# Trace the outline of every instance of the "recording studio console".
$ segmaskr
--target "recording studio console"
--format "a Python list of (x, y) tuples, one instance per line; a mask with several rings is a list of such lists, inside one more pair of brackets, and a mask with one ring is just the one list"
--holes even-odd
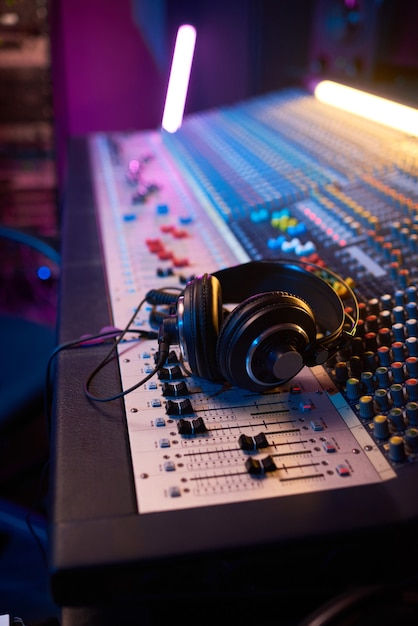
[[(189, 117), (176, 135), (154, 132), (93, 136), (90, 143), (99, 220), (114, 323), (123, 329), (138, 304), (151, 289), (181, 289), (195, 276), (254, 260), (282, 258), (309, 261), (333, 269), (354, 287), (360, 301), (360, 318), (356, 336), (348, 348), (325, 366), (305, 367), (293, 380), (269, 393), (260, 394), (188, 375), (174, 346), (169, 361), (157, 375), (124, 398), (139, 514), (342, 489), (392, 480), (418, 457), (418, 392), (416, 260), (418, 251), (418, 147), (415, 139), (327, 107), (300, 90), (291, 90)], [(122, 387), (128, 389), (152, 370), (158, 346), (156, 340), (123, 342), (118, 353)], [(149, 328), (153, 308), (146, 304), (135, 319), (135, 327)], [(333, 285), (344, 301), (347, 294), (343, 283)]]
[[(136, 594), (187, 598), (187, 605), (208, 593), (225, 597), (231, 591), (246, 600), (255, 591), (276, 598), (279, 589), (296, 589), (299, 603), (301, 579), (315, 602), (323, 585), (340, 583), (400, 577), (416, 559), (414, 535), (418, 509), (415, 487), (418, 476), (418, 144), (415, 138), (324, 105), (303, 89), (290, 89), (188, 116), (174, 135), (157, 130), (92, 135), (73, 144), (69, 192), (64, 219), (63, 274), (61, 282), (60, 343), (64, 343), (109, 324), (124, 329), (132, 318), (131, 330), (152, 332), (148, 339), (128, 331), (117, 347), (117, 355), (91, 379), (89, 389), (99, 402), (87, 398), (82, 386), (109, 350), (109, 343), (62, 350), (58, 357), (52, 440), (52, 486), (51, 583), (56, 602), (83, 604)], [(195, 361), (202, 361), (213, 352), (214, 332), (205, 323), (207, 296), (189, 319), (178, 315), (193, 303), (203, 275), (262, 261), (286, 263), (286, 272), (276, 291), (296, 291), (308, 303), (313, 298), (324, 342), (335, 321), (324, 319), (329, 294), (341, 305), (341, 319), (358, 318), (355, 332), (328, 360), (314, 359), (283, 384), (260, 392), (195, 373), (188, 344), (171, 340), (164, 363), (154, 372), (161, 350), (156, 336), (170, 314), (177, 315), (177, 327), (185, 336), (185, 323), (211, 332), (198, 337)], [(303, 282), (295, 283), (298, 265), (309, 263)], [(247, 274), (238, 273), (236, 292), (245, 292)], [(253, 342), (251, 359), (260, 353), (258, 342)], [(222, 358), (229, 360), (229, 345), (226, 339)], [(240, 303), (228, 302), (226, 308), (241, 310)], [(225, 314), (225, 325), (238, 316)], [(116, 400), (105, 400), (133, 388)], [(159, 298), (145, 297), (158, 289)]]

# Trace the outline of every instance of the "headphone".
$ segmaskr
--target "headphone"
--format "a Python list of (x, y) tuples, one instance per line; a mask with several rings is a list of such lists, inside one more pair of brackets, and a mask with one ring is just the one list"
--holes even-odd
[[(258, 392), (274, 388), (293, 378), (305, 365), (312, 367), (324, 363), (340, 349), (355, 333), (359, 316), (358, 302), (349, 285), (340, 277), (329, 270), (309, 263), (276, 261), (253, 261), (196, 277), (188, 282), (180, 296), (173, 297), (175, 312), (163, 319), (159, 334), (164, 343), (179, 345), (183, 361), (193, 375), (212, 381), (229, 381), (231, 385)], [(354, 303), (355, 318), (346, 312), (342, 300), (329, 282), (341, 282), (348, 291)], [(315, 269), (328, 276), (328, 281), (307, 268)], [(234, 307), (229, 311), (228, 304)]]

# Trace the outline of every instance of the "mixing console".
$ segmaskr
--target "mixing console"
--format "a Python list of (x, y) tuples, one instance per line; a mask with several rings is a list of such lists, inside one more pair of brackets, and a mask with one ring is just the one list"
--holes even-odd
[[(114, 324), (122, 329), (148, 291), (165, 287), (179, 293), (194, 276), (254, 260), (286, 258), (330, 268), (352, 286), (360, 302), (360, 317), (355, 338), (323, 366), (305, 367), (296, 377), (278, 389), (260, 394), (187, 375), (175, 346), (160, 373), (124, 397), (139, 514), (185, 509), (362, 486), (392, 481), (418, 460), (418, 321), (417, 301), (418, 209), (418, 140), (322, 104), (303, 90), (291, 89), (218, 109), (189, 116), (174, 136), (159, 131), (92, 136), (89, 143), (108, 287)], [(130, 388), (152, 371), (158, 347), (156, 340), (126, 341), (119, 346), (119, 364), (123, 389)], [(155, 311), (150, 304), (140, 309), (134, 323), (137, 328), (150, 328)], [(348, 293), (343, 281), (331, 284), (349, 308)]]

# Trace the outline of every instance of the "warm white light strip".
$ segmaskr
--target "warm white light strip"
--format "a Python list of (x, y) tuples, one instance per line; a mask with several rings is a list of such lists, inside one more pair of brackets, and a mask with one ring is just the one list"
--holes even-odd
[(418, 136), (418, 110), (408, 106), (340, 84), (328, 80), (324, 80), (317, 84), (314, 90), (315, 97), (320, 101), (393, 128), (414, 136)]
[(190, 75), (194, 52), (196, 37), (196, 30), (192, 25), (184, 24), (178, 29), (169, 80), (162, 122), (162, 128), (168, 132), (173, 133), (180, 128), (182, 123)]

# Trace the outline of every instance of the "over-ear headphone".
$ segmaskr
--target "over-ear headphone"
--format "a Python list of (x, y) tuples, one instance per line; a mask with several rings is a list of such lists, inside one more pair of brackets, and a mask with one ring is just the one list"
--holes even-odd
[[(199, 276), (189, 281), (176, 301), (176, 313), (164, 319), (160, 335), (179, 345), (183, 359), (192, 374), (211, 381), (229, 381), (232, 385), (253, 391), (265, 391), (283, 384), (292, 378), (306, 365), (310, 367), (324, 363), (344, 345), (349, 337), (354, 335), (358, 320), (358, 303), (353, 292), (343, 279), (329, 270), (325, 270), (329, 281), (309, 269), (311, 264), (277, 261), (252, 261), (244, 264)], [(354, 318), (347, 313), (340, 297), (329, 282), (340, 281), (348, 289), (356, 312)], [(225, 305), (233, 305), (232, 311)]]

